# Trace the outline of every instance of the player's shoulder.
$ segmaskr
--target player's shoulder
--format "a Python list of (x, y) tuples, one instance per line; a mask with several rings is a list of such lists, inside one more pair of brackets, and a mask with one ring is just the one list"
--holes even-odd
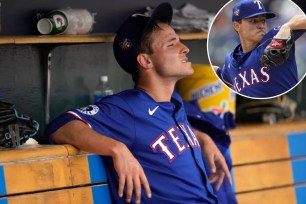
[(132, 89), (129, 89), (110, 96), (103, 99), (101, 102), (107, 104), (111, 104), (117, 106), (121, 107), (119, 108), (128, 107), (137, 107), (144, 102), (152, 102), (153, 100), (144, 90), (136, 88)]
[(135, 89), (129, 89), (121, 92), (117, 94), (117, 98), (118, 97), (127, 102), (131, 102), (135, 103), (135, 101), (141, 102), (142, 101), (151, 101), (152, 99), (143, 89), (137, 88), (133, 88)]
[(184, 105), (184, 102), (181, 96), (178, 92), (174, 91), (171, 97), (172, 99), (173, 100), (177, 102), (182, 105)]
[(119, 106), (123, 106), (123, 107), (127, 104), (137, 101), (136, 98), (139, 98), (140, 93), (136, 90), (138, 89), (129, 89), (104, 98), (99, 102), (106, 104), (111, 104)]

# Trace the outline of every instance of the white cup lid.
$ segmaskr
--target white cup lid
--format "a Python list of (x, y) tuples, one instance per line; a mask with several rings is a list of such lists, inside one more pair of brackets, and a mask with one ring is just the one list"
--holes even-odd
[(43, 18), (39, 20), (37, 24), (37, 28), (40, 33), (43, 34), (47, 34), (51, 33), (52, 29), (52, 25), (51, 21), (47, 18)]

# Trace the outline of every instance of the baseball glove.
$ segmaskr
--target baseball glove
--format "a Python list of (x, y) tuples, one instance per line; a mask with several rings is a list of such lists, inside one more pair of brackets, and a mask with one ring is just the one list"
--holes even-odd
[(0, 101), (0, 145), (1, 147), (10, 148), (14, 148), (18, 147), (26, 142), (29, 138), (34, 136), (37, 132), (39, 128), (39, 124), (28, 116), (18, 113), (13, 104), (11, 104), (4, 102)]
[(261, 66), (265, 66), (267, 67), (274, 66), (278, 66), (282, 64), (288, 59), (290, 50), (292, 46), (293, 42), (293, 40), (292, 35), (285, 39), (273, 38), (271, 42), (269, 44), (265, 49), (260, 58)]

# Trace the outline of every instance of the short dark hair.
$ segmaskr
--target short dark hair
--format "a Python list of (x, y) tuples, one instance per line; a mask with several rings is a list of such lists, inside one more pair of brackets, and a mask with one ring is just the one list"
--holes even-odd
[[(152, 42), (151, 36), (153, 32), (154, 31), (162, 28), (158, 25), (161, 22), (157, 21), (149, 28), (148, 28), (141, 38), (139, 46), (137, 51), (137, 55), (141, 53), (152, 54), (153, 54), (152, 43)], [(135, 84), (138, 82), (139, 72), (137, 64), (137, 60), (136, 62), (136, 68), (133, 73), (132, 76), (132, 78)]]

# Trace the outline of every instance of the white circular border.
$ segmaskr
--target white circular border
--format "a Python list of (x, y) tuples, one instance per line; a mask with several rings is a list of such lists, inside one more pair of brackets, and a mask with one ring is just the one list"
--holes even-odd
[[(233, 2), (235, 1), (233, 0), (231, 0), (225, 4), (217, 13), (212, 21), (212, 22), (210, 25), (207, 38), (207, 46), (206, 44), (207, 50), (207, 54), (210, 65), (213, 70), (213, 71), (217, 77), (221, 82), (222, 83), (228, 88), (235, 93), (243, 97), (249, 98), (252, 99), (269, 99), (278, 97), (287, 93), (294, 89), (294, 88), (302, 82), (306, 75), (306, 71), (304, 74), (301, 78), (298, 83), (286, 91), (278, 95), (273, 96), (264, 98), (259, 98), (247, 96), (236, 92), (235, 90), (229, 87), (228, 86), (228, 85), (221, 80), (215, 71), (212, 66), (213, 66), (211, 62), (209, 50), (209, 42), (210, 32), (213, 25), (216, 19), (222, 10), (228, 5)], [(285, 1), (290, 1), (294, 5), (305, 15), (304, 11), (294, 2), (291, 0), (287, 0)], [(225, 58), (227, 56), (224, 56), (224, 60)], [(305, 34), (302, 35), (306, 35), (306, 32)]]

